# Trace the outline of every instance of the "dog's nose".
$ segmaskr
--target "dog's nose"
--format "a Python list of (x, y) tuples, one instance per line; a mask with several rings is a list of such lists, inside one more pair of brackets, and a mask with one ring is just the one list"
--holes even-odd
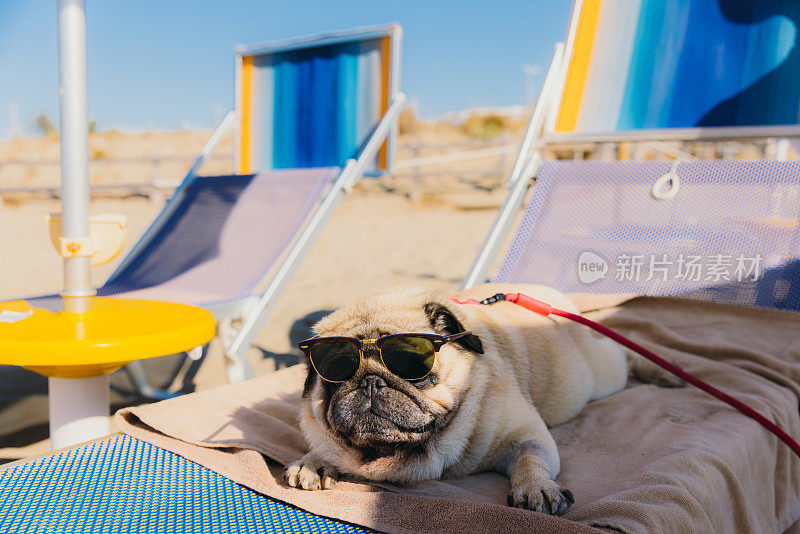
[(372, 375), (365, 375), (360, 382), (360, 390), (363, 395), (369, 398), (375, 396), (379, 389), (387, 386), (386, 382), (378, 375), (370, 374)]

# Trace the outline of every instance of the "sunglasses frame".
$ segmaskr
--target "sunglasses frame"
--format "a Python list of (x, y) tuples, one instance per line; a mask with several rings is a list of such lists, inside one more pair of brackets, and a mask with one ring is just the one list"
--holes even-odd
[[(364, 358), (363, 349), (365, 345), (376, 345), (379, 352), (381, 363), (388, 371), (389, 369), (384, 360), (381, 348), (385, 341), (393, 338), (402, 337), (414, 337), (427, 339), (432, 342), (434, 353), (434, 366), (436, 355), (441, 347), (448, 343), (472, 334), (471, 330), (449, 335), (444, 335), (425, 333), (402, 333), (386, 335), (376, 339), (370, 339), (362, 340), (357, 338), (341, 336), (321, 337), (311, 338), (300, 342), (298, 346), (303, 353), (307, 356), (318, 376), (327, 382), (336, 383), (343, 383), (350, 379), (337, 381), (327, 379), (319, 373), (311, 356), (311, 347), (318, 342), (334, 340), (345, 341), (355, 345), (359, 356), (359, 364), (354, 374), (355, 375), (361, 367)], [(432, 371), (433, 367), (423, 377), (412, 379), (403, 379), (409, 381), (417, 381), (425, 379)]]

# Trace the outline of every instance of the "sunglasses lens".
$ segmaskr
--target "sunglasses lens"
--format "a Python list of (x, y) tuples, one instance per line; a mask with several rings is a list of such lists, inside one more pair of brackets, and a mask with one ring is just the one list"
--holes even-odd
[(360, 357), (358, 347), (351, 342), (340, 340), (321, 340), (312, 345), (310, 351), (310, 358), (318, 374), (324, 379), (333, 382), (342, 382), (354, 377), (360, 365)]
[(435, 361), (435, 355), (434, 344), (426, 338), (410, 336), (400, 336), (387, 339), (381, 344), (381, 353), (384, 364), (392, 373), (405, 380), (416, 380), (426, 377), (431, 371)]

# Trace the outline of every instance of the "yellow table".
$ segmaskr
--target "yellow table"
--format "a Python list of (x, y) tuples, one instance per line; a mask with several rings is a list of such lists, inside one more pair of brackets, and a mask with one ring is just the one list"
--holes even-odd
[(83, 313), (71, 313), (60, 310), (60, 299), (55, 299), (44, 307), (34, 307), (25, 301), (0, 302), (0, 363), (24, 367), (49, 377), (50, 429), (54, 447), (63, 447), (108, 434), (108, 374), (132, 361), (183, 352), (207, 343), (215, 334), (215, 319), (208, 311), (192, 306), (164, 302), (94, 297), (90, 311)]

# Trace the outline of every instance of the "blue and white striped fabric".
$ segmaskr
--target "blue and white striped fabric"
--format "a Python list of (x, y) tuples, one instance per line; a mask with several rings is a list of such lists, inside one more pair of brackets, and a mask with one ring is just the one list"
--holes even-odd
[[(381, 30), (354, 31), (332, 41), (323, 37), (304, 39), (301, 47), (294, 42), (288, 45), (275, 44), (240, 53), (239, 77), (237, 83), (239, 97), (237, 105), (241, 115), (239, 152), (240, 172), (247, 173), (276, 169), (333, 166), (344, 166), (347, 160), (355, 157), (386, 111), (397, 84), (394, 73), (393, 51), (400, 27), (391, 26)], [(388, 148), (384, 145), (375, 163), (375, 169), (387, 169)]]
[(357, 149), (370, 132), (380, 115), (380, 93), (376, 93), (373, 86), (361, 80), (359, 75), (369, 78), (380, 73), (380, 40), (345, 43), (320, 50), (300, 50), (255, 57), (254, 80), (258, 95), (253, 100), (253, 115), (262, 121), (253, 131), (252, 144), (260, 149), (253, 152), (255, 169), (315, 167), (344, 163), (348, 158), (355, 157)]
[(583, 0), (574, 32), (575, 40), (555, 129), (557, 133), (600, 133), (668, 128), (798, 125), (800, 112), (800, 51), (797, 47), (800, 5), (796, 0), (749, 1), (732, 0)]
[(131, 437), (123, 435), (62, 452), (0, 471), (0, 532), (20, 534), (37, 533), (100, 533), (107, 534), (141, 532), (154, 533), (259, 533), (296, 532), (319, 533), (367, 533), (362, 528), (320, 517), (260, 495), (182, 457)]

